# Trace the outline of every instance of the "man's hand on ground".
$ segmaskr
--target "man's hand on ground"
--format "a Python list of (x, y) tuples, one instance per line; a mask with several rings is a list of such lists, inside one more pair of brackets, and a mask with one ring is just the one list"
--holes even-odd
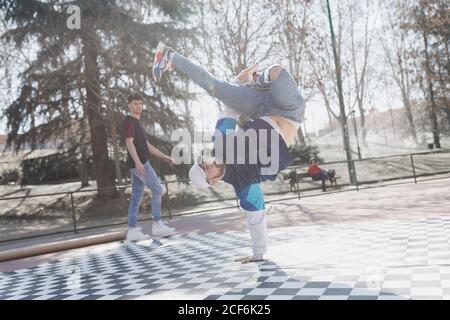
[(245, 257), (239, 258), (234, 261), (239, 262), (241, 262), (243, 264), (254, 262), (263, 261), (263, 259), (258, 259), (253, 256), (249, 256)]

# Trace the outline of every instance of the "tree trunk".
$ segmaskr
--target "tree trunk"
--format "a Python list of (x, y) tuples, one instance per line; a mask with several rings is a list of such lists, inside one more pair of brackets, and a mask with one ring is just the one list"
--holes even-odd
[(362, 104), (362, 100), (361, 103), (358, 103), (358, 107), (360, 115), (360, 124), (362, 135), (362, 140), (365, 141), (366, 141), (367, 132), (366, 127), (366, 122), (365, 113)]
[(411, 108), (410, 100), (405, 91), (406, 90), (401, 89), (403, 105), (404, 105), (405, 111), (407, 116), (408, 122), (410, 126), (410, 131), (413, 138), (416, 143), (418, 143), (418, 140), (415, 126)]
[[(114, 163), (116, 177), (118, 185), (121, 185), (123, 180), (122, 175), (120, 161), (120, 155), (118, 143), (117, 138), (117, 133), (116, 120), (114, 110), (112, 92), (112, 83), (108, 90), (108, 99), (107, 104), (108, 108), (107, 110), (108, 114), (109, 124), (111, 139), (113, 147)], [(118, 193), (121, 195), (124, 193), (120, 192)], [(124, 189), (120, 189), (121, 192)]]
[(425, 67), (426, 75), (428, 86), (430, 98), (429, 112), (432, 130), (434, 147), (441, 148), (440, 142), (438, 122), (437, 119), (437, 108), (435, 103), (434, 94), (431, 76), (431, 72), (429, 59), (428, 54), (428, 43), (427, 36), (425, 32), (423, 32), (423, 36), (425, 51)]
[(121, 171), (120, 162), (120, 156), (119, 149), (117, 141), (117, 130), (115, 121), (115, 117), (112, 110), (109, 110), (111, 119), (110, 121), (112, 142), (113, 146), (114, 159), (115, 171), (118, 184), (121, 185), (123, 180)]
[(328, 108), (327, 109), (326, 108), (329, 122), (329, 132), (330, 134), (333, 130), (333, 125), (332, 121), (333, 121), (331, 114)]
[[(444, 92), (444, 97), (446, 108), (445, 110), (449, 126), (449, 131), (450, 129), (450, 105), (446, 94)], [(447, 65), (449, 65), (450, 67), (450, 58), (448, 44), (448, 39), (446, 39), (445, 44), (447, 60)], [(444, 89), (445, 87), (445, 80), (442, 79), (442, 72), (439, 74), (441, 74), (440, 78), (441, 78), (441, 85)], [(448, 79), (448, 76), (447, 77)]]
[[(30, 145), (31, 146), (31, 150), (36, 150), (37, 148), (37, 138), (36, 133), (33, 133), (32, 138)], [(35, 117), (33, 112), (31, 115), (31, 129), (35, 129)], [(42, 149), (42, 148), (43, 147), (39, 148)]]
[(306, 145), (306, 140), (302, 130), (301, 127), (298, 130), (298, 136), (299, 140), (302, 145)]
[(87, 167), (88, 165), (86, 153), (85, 146), (82, 146), (81, 151), (81, 162), (79, 168), (81, 183), (81, 188), (84, 188), (89, 186), (89, 176), (87, 171)]
[(389, 109), (391, 120), (391, 125), (393, 132), (394, 139), (396, 136), (396, 131), (395, 127), (394, 120), (393, 112), (391, 107), (389, 107)]
[[(410, 133), (417, 145), (418, 142), (417, 134), (411, 107), (410, 96), (411, 95), (410, 90), (408, 70), (404, 66), (404, 61), (406, 60), (403, 56), (403, 51), (395, 53), (397, 54), (397, 60), (395, 63), (388, 54), (386, 54), (388, 62), (391, 67), (393, 77), (401, 93), (403, 106), (405, 110), (409, 127)], [(400, 41), (404, 42), (403, 37)], [(386, 47), (385, 49), (386, 53), (387, 51)], [(402, 50), (401, 48), (396, 50)]]
[(446, 91), (447, 85), (446, 81), (443, 77), (443, 71), (441, 70), (439, 70), (439, 83), (440, 87), (444, 89), (444, 92), (443, 92), (441, 97), (444, 103), (443, 104), (441, 107), (445, 114), (448, 122), (448, 129), (450, 133), (450, 105), (449, 100), (447, 97), (448, 95)]
[[(94, 174), (97, 184), (97, 188), (111, 188), (115, 186), (114, 181), (108, 169), (109, 165), (108, 159), (107, 139), (105, 122), (101, 110), (100, 92), (99, 83), (99, 69), (97, 61), (98, 54), (96, 49), (98, 45), (98, 40), (94, 32), (90, 32), (83, 37), (83, 54), (85, 63), (84, 78), (86, 94), (86, 107), (88, 120), (90, 129), (91, 143), (93, 158), (93, 168)], [(116, 193), (114, 189), (108, 190), (98, 190), (98, 196), (103, 197), (114, 196)]]

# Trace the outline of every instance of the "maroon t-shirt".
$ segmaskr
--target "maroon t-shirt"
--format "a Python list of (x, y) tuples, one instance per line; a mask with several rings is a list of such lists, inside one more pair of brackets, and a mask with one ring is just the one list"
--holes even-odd
[[(126, 116), (122, 124), (124, 137), (125, 139), (130, 138), (134, 138), (133, 143), (136, 149), (138, 157), (143, 164), (150, 159), (150, 154), (147, 145), (147, 140), (144, 128), (143, 127), (139, 120), (131, 116)], [(135, 167), (135, 163), (127, 148), (127, 164), (130, 169)]]

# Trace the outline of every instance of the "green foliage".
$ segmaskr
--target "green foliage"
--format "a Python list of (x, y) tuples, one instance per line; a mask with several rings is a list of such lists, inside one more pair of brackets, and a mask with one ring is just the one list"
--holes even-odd
[(74, 154), (60, 153), (52, 155), (24, 160), (22, 161), (21, 165), (23, 177), (22, 182), (23, 185), (33, 185), (58, 182), (77, 179), (79, 178), (78, 165), (78, 160)]
[(0, 175), (0, 183), (1, 185), (5, 185), (11, 183), (18, 183), (20, 180), (20, 173), (18, 169), (6, 169), (8, 170), (4, 170)]
[[(28, 0), (0, 0), (0, 14), (6, 23), (1, 40), (16, 47), (19, 57), (24, 51), (28, 59), (12, 83), (19, 84), (12, 102), (5, 109), (3, 115), (6, 119), (8, 132), (7, 145), (18, 150), (28, 143), (34, 149), (38, 143), (61, 138), (66, 149), (90, 142), (98, 186), (110, 187), (112, 182), (108, 176), (108, 142), (119, 140), (121, 135), (121, 119), (127, 111), (126, 97), (131, 90), (143, 92), (146, 109), (142, 122), (158, 125), (167, 133), (183, 125), (171, 107), (176, 101), (186, 98), (185, 90), (177, 82), (168, 82), (166, 78), (158, 85), (151, 78), (151, 64), (158, 41), (163, 40), (176, 48), (192, 37), (188, 18), (192, 12), (190, 3), (185, 0), (131, 0), (127, 1), (77, 0), (68, 2)], [(70, 30), (66, 26), (68, 5), (78, 5), (81, 13), (81, 29)], [(45, 167), (54, 165), (45, 163), (32, 163), (31, 172), (37, 172), (33, 167)], [(76, 174), (69, 167), (68, 176)]]
[(323, 159), (319, 157), (320, 150), (319, 150), (318, 146), (313, 145), (309, 145), (299, 144), (298, 143), (291, 146), (291, 152), (295, 160), (294, 164), (297, 165), (310, 163), (308, 162), (312, 159), (318, 160), (316, 161), (320, 162), (323, 162)]
[(419, 84), (425, 99), (423, 115), (428, 116), (427, 122), (430, 122), (435, 146), (440, 144), (440, 140), (439, 135), (442, 133), (446, 134), (450, 125), (450, 104), (449, 97), (450, 69), (449, 38), (450, 34), (449, 21), (449, 15), (450, 5), (449, 1), (441, 0), (421, 0), (411, 2), (407, 9), (407, 14), (401, 26), (403, 28), (409, 31), (410, 37), (415, 40), (415, 48), (409, 53), (412, 58), (417, 61), (417, 68), (415, 68), (415, 82)]

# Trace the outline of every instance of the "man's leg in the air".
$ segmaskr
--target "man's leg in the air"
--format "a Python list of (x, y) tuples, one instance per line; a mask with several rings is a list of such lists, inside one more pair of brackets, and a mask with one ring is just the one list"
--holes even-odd
[(268, 103), (267, 110), (269, 113), (279, 115), (296, 122), (300, 124), (303, 120), (305, 107), (304, 100), (298, 87), (292, 75), (283, 67), (281, 65), (275, 64), (265, 70), (258, 78), (256, 82), (257, 87), (264, 88), (270, 87), (271, 98)]
[(253, 88), (238, 84), (234, 84), (218, 79), (212, 75), (202, 67), (194, 63), (170, 48), (160, 43), (155, 56), (155, 63), (153, 69), (154, 78), (158, 81), (161, 77), (163, 72), (167, 70), (176, 70), (184, 74), (197, 84), (208, 92), (212, 96), (218, 99), (228, 107), (242, 113), (251, 118), (255, 118), (264, 114), (264, 110), (263, 105), (268, 92), (259, 91)]

